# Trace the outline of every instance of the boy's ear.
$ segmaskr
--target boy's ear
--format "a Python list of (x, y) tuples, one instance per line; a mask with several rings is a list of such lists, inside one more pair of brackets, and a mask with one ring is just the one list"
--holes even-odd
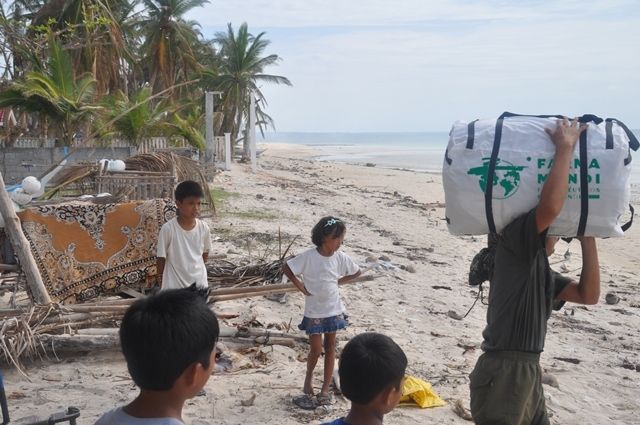
[(201, 370), (202, 366), (199, 362), (195, 362), (190, 365), (184, 370), (179, 379), (182, 380), (186, 387), (191, 387), (197, 384), (198, 378), (198, 366)]
[(401, 397), (402, 388), (394, 385), (389, 385), (381, 394), (381, 398), (384, 404), (386, 412), (393, 410), (397, 406), (398, 402)]

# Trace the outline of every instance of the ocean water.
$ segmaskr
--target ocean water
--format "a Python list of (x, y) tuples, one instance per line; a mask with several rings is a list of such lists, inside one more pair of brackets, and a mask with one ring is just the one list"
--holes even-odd
[[(286, 143), (312, 146), (320, 151), (317, 160), (356, 164), (374, 164), (378, 167), (408, 169), (420, 172), (441, 173), (444, 154), (448, 141), (448, 132), (390, 133), (319, 133), (279, 132), (265, 134), (265, 143)], [(631, 182), (640, 186), (640, 151), (632, 153), (633, 158), (632, 165)], [(633, 131), (640, 139), (640, 130)]]

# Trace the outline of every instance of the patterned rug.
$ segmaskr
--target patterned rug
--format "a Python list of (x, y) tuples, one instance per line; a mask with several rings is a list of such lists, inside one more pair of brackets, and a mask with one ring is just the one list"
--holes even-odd
[(48, 206), (31, 207), (19, 214), (24, 232), (29, 242), (44, 283), (53, 302), (70, 303), (84, 302), (100, 295), (116, 294), (124, 287), (138, 287), (154, 278), (156, 274), (156, 264), (155, 251), (158, 233), (162, 224), (175, 216), (175, 204), (169, 200), (154, 200), (102, 205), (85, 202), (72, 202)]

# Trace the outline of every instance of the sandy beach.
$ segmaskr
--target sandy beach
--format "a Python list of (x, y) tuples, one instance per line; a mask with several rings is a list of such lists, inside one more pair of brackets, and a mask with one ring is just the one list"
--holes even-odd
[[(464, 316), (476, 299), (477, 291), (466, 283), (470, 259), (484, 244), (484, 237), (454, 237), (448, 233), (444, 219), (444, 196), (440, 175), (312, 160), (318, 152), (306, 146), (267, 144), (255, 174), (247, 164), (234, 164), (231, 171), (219, 173), (213, 185), (219, 196), (217, 217), (209, 219), (215, 241), (213, 254), (225, 254), (229, 261), (278, 257), (278, 230), (285, 245), (296, 236), (291, 253), (298, 253), (310, 245), (310, 230), (320, 217), (331, 214), (345, 219), (348, 229), (343, 248), (357, 263), (370, 268), (366, 273), (376, 279), (344, 286), (341, 293), (350, 314), (351, 327), (338, 335), (340, 348), (357, 333), (374, 330), (391, 336), (405, 351), (409, 360), (408, 373), (429, 381), (448, 406), (431, 409), (399, 407), (385, 419), (389, 424), (469, 424), (451, 409), (458, 399), (468, 408), (468, 376), (479, 354), (487, 307), (479, 301), (462, 321), (450, 316)], [(544, 386), (552, 424), (638, 424), (640, 415), (640, 266), (640, 225), (636, 223), (624, 237), (598, 241), (603, 291), (599, 304), (589, 307), (569, 305), (552, 315), (541, 365), (557, 382)], [(305, 367), (305, 345), (293, 347), (273, 346), (245, 349), (242, 356), (232, 347), (224, 347), (233, 359), (233, 370), (213, 375), (206, 386), (207, 395), (188, 401), (183, 415), (187, 424), (284, 424), (315, 423), (340, 417), (348, 411), (348, 403), (339, 396), (335, 405), (309, 412), (296, 409), (289, 400), (301, 390)], [(50, 359), (32, 364), (27, 369), (28, 379), (14, 370), (5, 370), (5, 385), (14, 424), (28, 423), (27, 417), (44, 417), (69, 405), (81, 408), (80, 424), (92, 424), (105, 411), (128, 402), (137, 392), (119, 352), (105, 352), (60, 360)], [(291, 292), (284, 304), (261, 297), (217, 303), (216, 311), (241, 314), (227, 324), (246, 323), (296, 331), (303, 313), (303, 295)], [(562, 241), (550, 261), (556, 270), (578, 278), (581, 257), (577, 241), (567, 247)], [(605, 293), (613, 291), (621, 298), (617, 305), (605, 304)], [(640, 199), (637, 186), (632, 197), (636, 205)], [(319, 387), (322, 368), (315, 369)]]

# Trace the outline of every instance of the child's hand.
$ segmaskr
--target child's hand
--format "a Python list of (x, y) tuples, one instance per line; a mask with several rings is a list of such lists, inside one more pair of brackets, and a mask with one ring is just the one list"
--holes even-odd
[(552, 141), (556, 147), (557, 150), (567, 150), (572, 151), (581, 133), (586, 130), (587, 126), (584, 124), (579, 123), (577, 117), (570, 121), (566, 118), (557, 121), (556, 129), (552, 130), (545, 128), (545, 130), (550, 136)]

